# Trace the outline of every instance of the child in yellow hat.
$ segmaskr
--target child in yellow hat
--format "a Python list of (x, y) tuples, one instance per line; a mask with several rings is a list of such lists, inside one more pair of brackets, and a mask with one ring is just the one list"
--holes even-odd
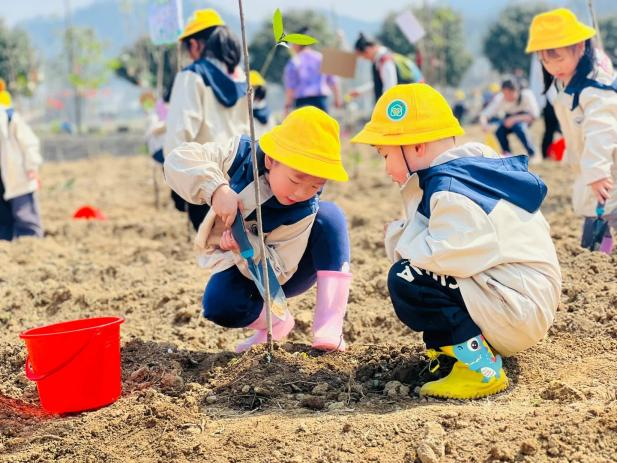
[(253, 107), (253, 116), (255, 123), (255, 134), (257, 138), (269, 131), (274, 127), (274, 123), (268, 103), (266, 99), (267, 93), (267, 87), (266, 82), (262, 75), (257, 71), (251, 69), (249, 77), (249, 81), (254, 90)]
[[(194, 11), (179, 39), (185, 52), (190, 56), (192, 63), (176, 75), (172, 88), (167, 117), (165, 138), (163, 151), (165, 155), (185, 142), (207, 143), (224, 141), (234, 136), (249, 133), (249, 120), (246, 108), (247, 79), (240, 66), (241, 54), (240, 42), (213, 8)], [(196, 231), (205, 216), (208, 209), (191, 204), (186, 205), (177, 196), (173, 195), (176, 208), (180, 210), (187, 208), (190, 220)]]
[[(617, 231), (617, 196), (612, 191), (617, 178), (617, 80), (611, 62), (602, 51), (595, 49), (592, 40), (596, 33), (594, 29), (581, 23), (572, 12), (564, 7), (534, 16), (530, 29), (527, 53), (537, 52), (543, 67), (546, 94), (551, 99), (566, 142), (566, 160), (573, 168), (575, 175), (572, 200), (575, 213), (586, 218), (582, 243), (586, 246), (589, 232), (593, 233), (591, 225), (599, 211), (604, 210), (611, 228)], [(599, 249), (610, 254), (613, 246), (609, 227)]]
[[(352, 275), (348, 271), (350, 259), (349, 241), (345, 217), (337, 205), (319, 200), (320, 193), (328, 180), (347, 181), (348, 177), (341, 161), (338, 123), (324, 112), (314, 107), (304, 107), (293, 112), (280, 124), (260, 138), (256, 148), (261, 190), (261, 206), (266, 247), (278, 280), (286, 296), (291, 297), (304, 293), (317, 281), (317, 299), (313, 327), (313, 347), (323, 350), (345, 350), (342, 327)], [(230, 229), (239, 208), (246, 222), (253, 248), (259, 253), (256, 230), (256, 210), (250, 139), (244, 135), (219, 143), (185, 143), (166, 156), (164, 167), (167, 183), (188, 203), (208, 206), (209, 211), (197, 234), (196, 245), (200, 254), (199, 263), (214, 272), (207, 284), (203, 298), (204, 316), (219, 325), (231, 328), (249, 327), (255, 330), (254, 335), (236, 347), (241, 352), (256, 344), (266, 342), (266, 322), (262, 299), (246, 268)], [(273, 319), (273, 339), (279, 340), (287, 336), (294, 326), (294, 320), (289, 311)]]
[(23, 236), (32, 236), (39, 237), (43, 235), (38, 206), (35, 193), (38, 188), (38, 170), (42, 160), (40, 153), (40, 142), (30, 127), (13, 108), (10, 93), (6, 90), (4, 81), (0, 78), (0, 240), (10, 240)]
[(501, 355), (511, 355), (533, 345), (543, 338), (552, 323), (559, 300), (561, 281), (559, 266), (547, 223), (539, 209), (548, 189), (541, 179), (527, 170), (527, 155), (501, 157), (482, 143), (467, 143), (457, 147), (455, 137), (464, 133), (443, 96), (425, 83), (394, 86), (378, 100), (369, 123), (351, 141), (372, 145), (384, 158), (387, 173), (401, 188), (406, 217), (388, 225), (385, 238), (387, 255), (394, 263), (388, 274), (388, 287), (397, 317), (414, 331), (422, 331), (431, 361), (443, 354), (456, 358), (457, 362), (448, 376), (422, 385), (421, 395), (449, 398), (471, 399), (492, 395), (507, 388), (508, 380), (502, 368)]

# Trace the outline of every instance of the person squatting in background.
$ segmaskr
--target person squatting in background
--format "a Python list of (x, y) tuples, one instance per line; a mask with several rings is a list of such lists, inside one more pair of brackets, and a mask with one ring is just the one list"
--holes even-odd
[[(261, 205), (266, 251), (286, 297), (303, 294), (317, 282), (317, 298), (313, 326), (313, 347), (322, 350), (345, 350), (342, 329), (351, 281), (349, 239), (346, 220), (341, 209), (333, 203), (320, 201), (320, 193), (328, 180), (347, 181), (348, 177), (341, 160), (338, 122), (317, 108), (309, 106), (292, 111), (280, 125), (261, 136), (256, 147), (261, 193)], [(246, 220), (249, 238), (259, 260), (260, 247), (256, 230), (256, 211), (250, 137), (237, 136), (223, 142), (200, 143), (185, 143), (167, 155), (164, 166), (167, 183), (187, 202), (203, 206), (210, 211), (197, 232), (196, 245), (200, 252), (200, 264), (214, 272), (207, 283), (203, 298), (204, 316), (216, 324), (230, 328), (248, 327), (256, 331), (251, 337), (237, 346), (237, 351), (245, 351), (253, 345), (266, 342), (266, 316), (264, 301), (250, 275), (230, 229), (239, 209)], [(294, 317), (288, 311), (273, 318), (272, 331), (274, 340), (284, 339), (294, 327)]]
[(40, 152), (40, 143), (37, 137), (19, 113), (14, 110), (10, 93), (6, 89), (5, 82), (0, 79), (0, 240), (12, 240), (19, 237), (28, 236), (43, 237), (43, 232), (37, 199), (35, 195), (39, 185), (38, 170), (43, 161)]
[(511, 154), (508, 136), (513, 133), (521, 142), (530, 158), (539, 160), (540, 156), (533, 158), (536, 150), (530, 135), (528, 128), (539, 116), (539, 109), (534, 95), (531, 90), (521, 88), (519, 81), (513, 78), (509, 78), (502, 81), (501, 90), (482, 111), (480, 115), (480, 124), (485, 132), (489, 130), (489, 121), (498, 117), (498, 127), (495, 133), (501, 147), (503, 154)]

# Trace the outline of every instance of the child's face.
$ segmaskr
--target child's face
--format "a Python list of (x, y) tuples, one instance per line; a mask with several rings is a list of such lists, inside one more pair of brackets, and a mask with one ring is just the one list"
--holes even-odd
[(502, 91), (505, 100), (509, 102), (513, 102), (517, 100), (519, 96), (517, 91), (513, 89), (509, 88), (503, 88)]
[(284, 205), (291, 205), (295, 203), (305, 201), (313, 197), (322, 189), (326, 182), (326, 179), (321, 178), (306, 174), (285, 165), (266, 156), (265, 163), (268, 170), (268, 180), (272, 191), (278, 202)]
[(567, 84), (575, 74), (578, 63), (584, 51), (584, 44), (578, 44), (573, 47), (571, 46), (549, 50), (544, 50), (539, 52), (539, 58), (546, 71), (558, 80)]
[[(425, 163), (423, 157), (420, 152), (424, 152), (424, 145), (393, 146), (377, 145), (376, 148), (379, 154), (385, 158), (386, 166), (386, 172), (392, 180), (401, 186), (405, 184), (410, 174), (409, 169), (414, 172), (428, 167)], [(404, 155), (402, 148), (404, 149)]]

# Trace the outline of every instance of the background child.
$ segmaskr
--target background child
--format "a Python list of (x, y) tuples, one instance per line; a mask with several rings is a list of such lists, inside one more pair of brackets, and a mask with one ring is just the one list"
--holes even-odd
[[(520, 140), (530, 157), (534, 156), (536, 150), (528, 130), (529, 125), (540, 115), (536, 99), (531, 90), (527, 89), (522, 89), (517, 79), (509, 78), (502, 81), (501, 90), (482, 111), (480, 115), (480, 123), (485, 131), (489, 130), (488, 121), (499, 116), (499, 125), (495, 133), (503, 153), (510, 155), (511, 151), (508, 136), (513, 133)], [(541, 160), (540, 155), (533, 160)]]
[[(319, 195), (327, 180), (347, 181), (348, 177), (341, 162), (338, 123), (324, 112), (314, 107), (305, 107), (292, 112), (283, 123), (261, 137), (257, 149), (262, 197), (262, 217), (267, 249), (274, 270), (286, 296), (291, 297), (306, 292), (317, 280), (317, 300), (313, 328), (313, 347), (324, 350), (345, 349), (342, 333), (342, 325), (346, 309), (351, 276), (346, 270), (350, 261), (349, 240), (345, 217), (334, 203), (320, 202)], [(239, 207), (246, 221), (255, 252), (259, 252), (255, 226), (256, 221), (250, 139), (242, 135), (222, 143), (195, 144), (187, 143), (174, 150), (166, 157), (164, 168), (168, 184), (190, 204), (207, 204), (209, 212), (198, 232), (196, 243), (201, 252), (201, 264), (215, 272), (210, 278), (203, 297), (204, 316), (215, 323), (230, 328), (249, 327), (256, 330), (255, 334), (236, 348), (242, 352), (252, 345), (266, 342), (265, 312), (262, 299), (246, 268), (230, 230)], [(284, 339), (294, 326), (293, 316), (287, 311), (283, 316), (272, 319), (274, 340)]]
[(28, 125), (12, 107), (11, 96), (5, 88), (5, 82), (0, 80), (0, 240), (10, 240), (23, 236), (43, 236), (38, 207), (34, 193), (38, 187), (38, 169), (42, 161), (40, 150), (39, 140)]
[[(553, 103), (566, 143), (566, 161), (572, 166), (575, 176), (572, 201), (575, 213), (584, 217), (587, 225), (595, 219), (597, 202), (604, 204), (608, 222), (613, 229), (617, 229), (617, 198), (612, 192), (617, 176), (617, 89), (612, 65), (606, 56), (594, 49), (591, 39), (597, 33), (594, 29), (581, 23), (571, 11), (561, 8), (535, 16), (531, 24), (527, 52), (538, 52), (545, 78), (545, 93), (553, 87), (557, 94)], [(609, 230), (603, 250), (610, 254), (613, 248)]]
[[(196, 10), (179, 39), (193, 62), (175, 77), (170, 100), (164, 149), (165, 155), (185, 142), (207, 143), (212, 142), (223, 142), (236, 135), (247, 134), (249, 129), (246, 100), (246, 76), (240, 67), (241, 49), (240, 42), (226, 26), (219, 14), (213, 9)], [(188, 204), (188, 215), (196, 231), (207, 212), (207, 208), (193, 204)], [(182, 209), (184, 205), (174, 198), (177, 209)]]
[(422, 332), (432, 360), (442, 353), (458, 359), (448, 377), (424, 384), (420, 394), (448, 398), (476, 398), (494, 394), (508, 387), (508, 380), (502, 368), (500, 356), (494, 354), (492, 348), (503, 355), (510, 355), (533, 345), (544, 337), (553, 321), (560, 294), (561, 276), (548, 225), (539, 209), (547, 191), (543, 181), (527, 171), (527, 155), (501, 158), (490, 148), (480, 143), (472, 143), (456, 146), (454, 137), (464, 133), (444, 98), (435, 90), (424, 84), (395, 85), (377, 101), (371, 120), (351, 142), (374, 145), (385, 160), (387, 173), (401, 188), (407, 218), (390, 224), (386, 232), (386, 251), (393, 263), (388, 276), (388, 287), (397, 316), (413, 330)]
[(253, 117), (255, 121), (255, 134), (257, 138), (270, 130), (274, 127), (273, 117), (271, 116), (271, 112), (266, 99), (267, 93), (266, 81), (258, 71), (252, 70), (250, 72), (249, 81), (254, 90), (253, 113)]

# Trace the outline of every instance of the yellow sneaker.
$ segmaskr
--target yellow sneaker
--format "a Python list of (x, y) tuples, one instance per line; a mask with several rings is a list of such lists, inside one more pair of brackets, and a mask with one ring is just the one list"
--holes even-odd
[(430, 349), (427, 354), (430, 361), (429, 366), (432, 373), (439, 368), (438, 356), (444, 354), (458, 359), (451, 372), (444, 378), (424, 384), (420, 391), (420, 396), (429, 396), (445, 398), (466, 399), (474, 399), (493, 395), (503, 391), (508, 387), (509, 381), (502, 367), (502, 360), (500, 355), (494, 355), (482, 335), (478, 335), (462, 343), (450, 346), (441, 347), (439, 352)]

